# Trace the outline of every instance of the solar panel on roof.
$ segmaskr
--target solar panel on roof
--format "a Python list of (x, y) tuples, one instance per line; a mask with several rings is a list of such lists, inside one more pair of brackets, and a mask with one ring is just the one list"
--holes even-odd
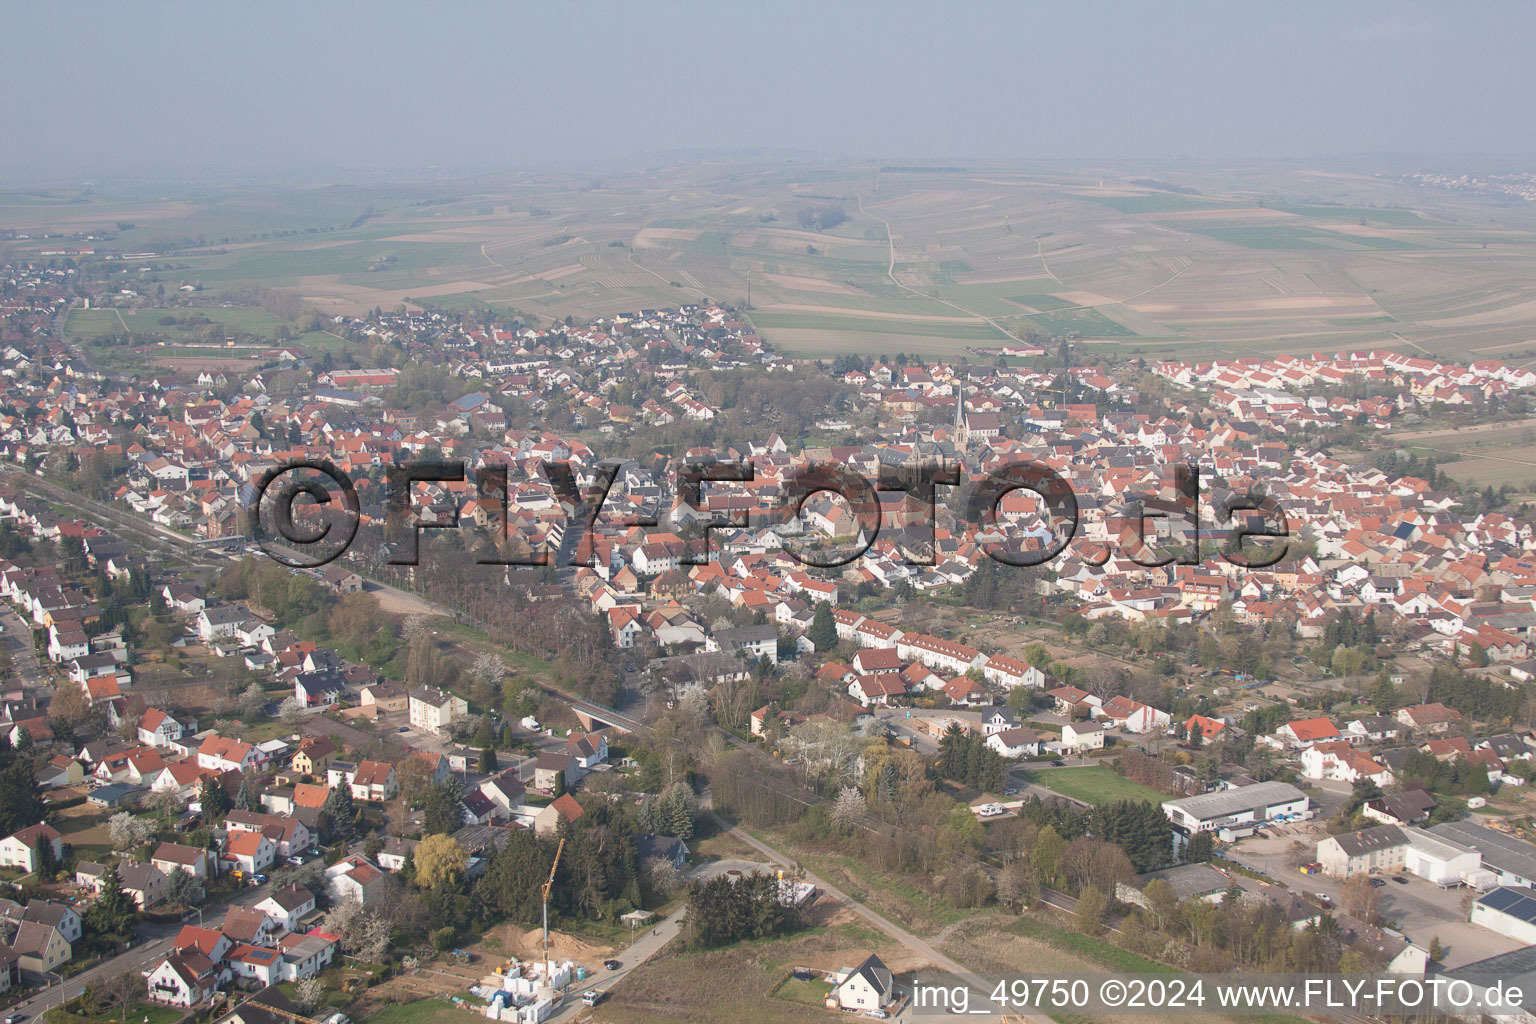
[(1480, 899), (1482, 904), (1526, 923), (1536, 923), (1536, 899), (1530, 891), (1511, 887), (1501, 887)]

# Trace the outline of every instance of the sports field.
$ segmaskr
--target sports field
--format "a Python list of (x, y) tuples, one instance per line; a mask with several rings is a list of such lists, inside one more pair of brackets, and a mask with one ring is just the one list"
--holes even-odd
[(1030, 781), (1062, 795), (1094, 805), (1128, 801), (1146, 801), (1158, 804), (1170, 798), (1150, 788), (1123, 778), (1105, 765), (1035, 769), (1025, 773)]

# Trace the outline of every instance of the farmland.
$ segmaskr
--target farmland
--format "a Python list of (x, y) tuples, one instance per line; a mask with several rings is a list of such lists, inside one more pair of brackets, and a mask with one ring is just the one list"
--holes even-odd
[[(1151, 185), (1145, 168), (1022, 168), (1006, 166), (895, 174), (858, 164), (685, 165), (600, 179), (523, 175), (464, 182), (151, 196), (72, 192), (0, 194), (0, 228), (33, 238), (0, 243), (8, 255), (36, 256), (63, 233), (86, 238), (98, 257), (123, 256), (124, 288), (202, 288), (190, 301), (223, 326), (260, 338), (274, 338), (276, 318), (247, 309), (218, 310), (223, 290), (255, 285), (282, 291), (321, 313), (348, 313), (412, 302), (576, 318), (708, 300), (734, 305), (773, 345), (800, 355), (908, 353), (986, 359), (1011, 338), (1074, 337), (1108, 357), (1311, 352), (1320, 349), (1394, 347), (1473, 358), (1527, 359), (1536, 328), (1536, 214), (1478, 199), (1425, 191), (1383, 174), (1259, 166), (1163, 168)], [(160, 328), (161, 311), (81, 310), (70, 317), (70, 332), (84, 340)], [(169, 345), (200, 347), (210, 339), (175, 329), (150, 331)]]

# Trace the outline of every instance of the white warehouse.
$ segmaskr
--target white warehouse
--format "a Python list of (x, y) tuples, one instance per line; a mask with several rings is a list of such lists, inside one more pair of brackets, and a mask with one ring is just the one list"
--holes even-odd
[(1272, 781), (1197, 795), (1164, 802), (1162, 808), (1176, 829), (1187, 835), (1205, 831), (1216, 831), (1225, 827), (1258, 824), (1282, 817), (1303, 816), (1308, 813), (1309, 799), (1300, 789), (1287, 783)]
[(1405, 854), (1404, 867), (1408, 872), (1438, 884), (1452, 884), (1466, 879), (1481, 868), (1481, 852), (1418, 828), (1404, 828), (1409, 844)]

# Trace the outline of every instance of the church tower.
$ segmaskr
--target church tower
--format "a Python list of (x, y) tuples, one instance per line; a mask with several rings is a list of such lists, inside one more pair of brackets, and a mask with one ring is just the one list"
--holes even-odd
[(968, 431), (966, 425), (964, 386), (963, 382), (958, 385), (953, 430), (955, 446), (962, 452), (968, 447)]

